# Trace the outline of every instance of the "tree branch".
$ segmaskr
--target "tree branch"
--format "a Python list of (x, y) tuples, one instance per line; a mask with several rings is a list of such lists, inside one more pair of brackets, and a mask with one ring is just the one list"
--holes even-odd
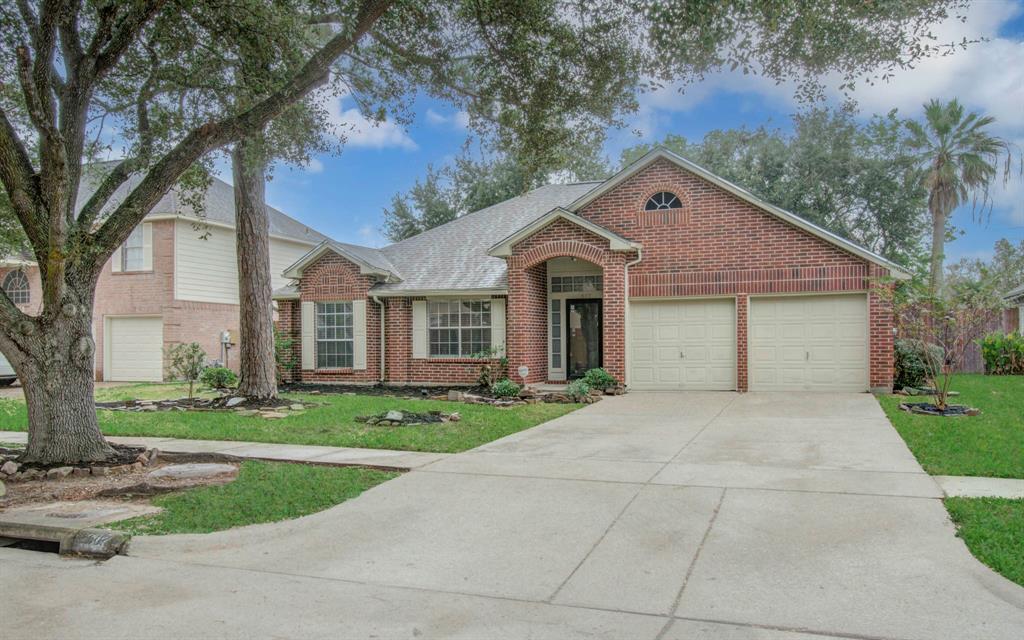
[(166, 4), (167, 0), (136, 0), (125, 16), (114, 26), (108, 42), (102, 47), (95, 59), (93, 73), (96, 78), (102, 77), (114, 66), (148, 21)]
[(94, 272), (102, 267), (110, 253), (126, 239), (133, 229), (187, 169), (205, 153), (260, 129), (289, 106), (326, 81), (332, 63), (361, 39), (392, 4), (395, 0), (363, 0), (357, 13), (355, 23), (350, 31), (337, 34), (315, 53), (285, 85), (243, 113), (204, 125), (192, 131), (152, 167), (140, 183), (105, 221), (94, 236), (92, 266)]
[(3, 108), (0, 106), (0, 178), (17, 217), (34, 247), (45, 246), (45, 224), (40, 224), (35, 206), (40, 196), (36, 174), (28, 154)]

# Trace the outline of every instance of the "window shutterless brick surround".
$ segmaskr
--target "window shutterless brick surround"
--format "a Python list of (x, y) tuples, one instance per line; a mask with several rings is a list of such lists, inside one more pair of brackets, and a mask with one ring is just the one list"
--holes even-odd
[[(641, 262), (629, 267), (629, 298), (728, 296), (736, 298), (738, 390), (747, 390), (747, 339), (749, 296), (868, 291), (870, 387), (891, 389), (893, 352), (892, 311), (876, 289), (886, 270), (826, 242), (763, 211), (667, 161), (659, 160), (586, 206), (579, 215), (643, 246)], [(512, 375), (521, 364), (528, 366), (530, 383), (548, 379), (547, 259), (573, 257), (600, 266), (603, 274), (603, 364), (619, 380), (626, 376), (626, 264), (638, 257), (637, 253), (611, 251), (608, 240), (561, 218), (515, 245), (508, 259), (507, 350)], [(470, 359), (412, 359), (412, 298), (388, 298), (384, 299), (386, 324), (385, 381), (395, 384), (470, 384), (476, 380), (481, 363)], [(328, 253), (305, 271), (300, 288), (302, 301), (336, 301), (366, 297), (373, 281), (341, 257)], [(367, 298), (367, 370), (294, 371), (293, 378), (311, 382), (373, 382), (381, 379), (379, 345), (380, 315), (377, 303)], [(680, 197), (685, 210), (665, 216), (642, 211), (648, 197), (659, 191), (672, 191)], [(280, 301), (279, 327), (295, 339), (295, 361), (299, 361), (299, 301)]]

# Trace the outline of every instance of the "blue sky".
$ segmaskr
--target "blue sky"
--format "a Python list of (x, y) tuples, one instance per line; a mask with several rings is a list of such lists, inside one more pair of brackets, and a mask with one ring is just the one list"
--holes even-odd
[[(373, 246), (387, 244), (381, 234), (382, 212), (395, 192), (407, 190), (429, 165), (442, 166), (458, 153), (467, 136), (464, 119), (447, 104), (423, 99), (415, 102), (415, 121), (406, 129), (389, 122), (374, 127), (361, 118), (349, 99), (331, 102), (332, 117), (347, 130), (347, 142), (339, 155), (319, 155), (308, 168), (278, 167), (268, 189), (268, 202), (337, 240)], [(1024, 149), (1024, 1), (981, 0), (970, 8), (966, 25), (952, 20), (934, 30), (940, 42), (958, 41), (963, 37), (988, 39), (952, 56), (928, 60), (884, 85), (860, 87), (854, 95), (864, 116), (897, 108), (904, 117), (918, 116), (921, 104), (931, 98), (959, 98), (971, 108), (997, 117), (995, 132)], [(767, 124), (788, 128), (791, 114), (798, 110), (791, 87), (739, 74), (719, 73), (681, 94), (673, 88), (641, 97), (641, 109), (627, 118), (627, 127), (609, 132), (604, 152), (614, 159), (625, 146), (677, 133), (696, 140), (712, 129)], [(1004, 237), (1018, 243), (1024, 236), (1024, 187), (1019, 179), (1007, 188), (998, 187), (994, 194), (995, 206), (986, 224), (972, 222), (969, 207), (955, 212), (954, 223), (965, 233), (947, 246), (947, 259), (990, 256), (994, 242)], [(830, 101), (837, 105), (840, 94), (831, 92)]]

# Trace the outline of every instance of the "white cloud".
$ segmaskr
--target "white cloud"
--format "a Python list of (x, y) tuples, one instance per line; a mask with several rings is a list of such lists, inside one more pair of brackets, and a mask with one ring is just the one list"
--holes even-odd
[(377, 228), (369, 224), (364, 224), (358, 229), (359, 243), (364, 246), (377, 247), (383, 246), (388, 243)]
[(453, 129), (460, 130), (468, 128), (469, 124), (469, 114), (465, 111), (458, 111), (450, 115), (444, 115), (428, 107), (425, 117), (426, 121), (433, 126), (450, 125)]
[(324, 169), (324, 165), (318, 158), (312, 157), (306, 165), (304, 169), (307, 173), (322, 173)]
[(326, 112), (328, 121), (334, 128), (337, 135), (344, 138), (346, 146), (378, 149), (391, 148), (399, 148), (407, 150), (415, 150), (419, 147), (403, 128), (393, 121), (386, 119), (380, 122), (366, 118), (357, 108), (344, 108), (343, 104), (347, 95), (333, 95), (327, 92), (321, 92), (313, 98)]

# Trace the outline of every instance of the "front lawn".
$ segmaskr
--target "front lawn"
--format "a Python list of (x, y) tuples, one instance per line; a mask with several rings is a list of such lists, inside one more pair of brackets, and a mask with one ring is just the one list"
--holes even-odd
[[(555, 418), (577, 409), (580, 405), (538, 404), (499, 409), (490, 406), (392, 397), (324, 394), (319, 395), (289, 394), (290, 398), (301, 402), (320, 404), (301, 413), (277, 420), (238, 416), (233, 412), (160, 412), (138, 413), (101, 410), (98, 414), (102, 431), (109, 436), (140, 436), (334, 446), (450, 453), (464, 451)], [(460, 413), (462, 419), (457, 422), (398, 427), (366, 425), (355, 421), (355, 416), (375, 414), (392, 409), (424, 412), (434, 410)], [(182, 395), (180, 385), (135, 385), (97, 390), (97, 400), (178, 398)], [(0, 400), (0, 430), (22, 431), (28, 429), (24, 402), (19, 400)]]
[(1024, 478), (1024, 376), (991, 376), (963, 374), (955, 376), (952, 388), (962, 394), (950, 401), (980, 408), (981, 415), (973, 417), (945, 418), (912, 414), (899, 410), (898, 405), (908, 399), (903, 396), (887, 396), (878, 398), (888, 417), (926, 471), (933, 475), (950, 475)]
[(1024, 586), (1024, 499), (984, 498), (947, 498), (945, 504), (958, 529), (958, 534), (977, 558), (996, 571), (1012, 581)]
[(151, 503), (164, 509), (161, 513), (113, 523), (107, 526), (136, 535), (156, 535), (186, 533), (208, 533), (253, 524), (296, 518), (323, 510), (357, 496), (366, 490), (395, 477), (397, 473), (353, 467), (329, 467), (295, 464), (248, 461), (241, 464), (237, 480), (225, 485), (204, 487), (154, 498)]

